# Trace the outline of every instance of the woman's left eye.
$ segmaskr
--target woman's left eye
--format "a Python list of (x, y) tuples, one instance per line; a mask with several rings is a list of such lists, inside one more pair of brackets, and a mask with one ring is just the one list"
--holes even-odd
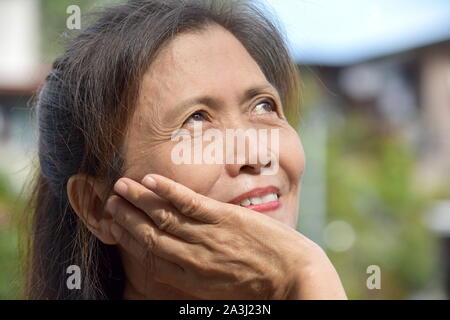
[(253, 109), (256, 114), (262, 114), (274, 112), (276, 111), (275, 108), (274, 104), (268, 101), (264, 101), (255, 106), (255, 108)]

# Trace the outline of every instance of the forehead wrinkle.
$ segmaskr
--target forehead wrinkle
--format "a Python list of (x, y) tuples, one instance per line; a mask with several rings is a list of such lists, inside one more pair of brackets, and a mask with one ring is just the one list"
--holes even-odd
[[(257, 73), (260, 73), (266, 82), (267, 80), (256, 63), (245, 50), (241, 43), (228, 31), (219, 26), (213, 26), (216, 28), (207, 28), (200, 31), (183, 33), (172, 40), (159, 52), (157, 58), (152, 65), (150, 74), (157, 75), (159, 81), (155, 85), (162, 93), (164, 97), (172, 98), (177, 96), (185, 96), (185, 101), (190, 98), (185, 95), (194, 93), (187, 90), (186, 86), (179, 84), (182, 78), (184, 82), (189, 81), (198, 82), (197, 89), (204, 89), (206, 85), (210, 85), (210, 81), (204, 82), (206, 79), (198, 79), (199, 72), (208, 77), (213, 77), (213, 80), (217, 80), (217, 74), (211, 74), (210, 65), (214, 60), (217, 54), (221, 55), (225, 54), (234, 64), (239, 63), (242, 58), (242, 54), (251, 60), (251, 67), (246, 65), (247, 74), (255, 72), (253, 69), (247, 70), (249, 68), (257, 67)], [(233, 41), (231, 45), (239, 45), (239, 54), (227, 52), (231, 49), (225, 46), (225, 52), (223, 51), (224, 47), (212, 39), (214, 54), (208, 53), (209, 60), (204, 61), (200, 59), (208, 52), (203, 46), (199, 46), (198, 42), (205, 39), (199, 39), (198, 36), (206, 35), (208, 38), (215, 34), (210, 32), (217, 32), (218, 27), (221, 33), (225, 32), (228, 41)], [(227, 69), (225, 74), (219, 75), (229, 84), (228, 78), (232, 79), (239, 78), (232, 70)], [(200, 90), (197, 94), (191, 95), (191, 97), (210, 95), (213, 93)], [(172, 119), (176, 116), (183, 116), (176, 112), (168, 118)], [(173, 92), (173, 91), (175, 87), (179, 88), (185, 92)], [(178, 105), (177, 101), (170, 101), (170, 105)], [(194, 87), (192, 82), (186, 84), (190, 87)], [(220, 61), (215, 66), (223, 65)], [(241, 58), (236, 62), (237, 55)], [(232, 84), (236, 85), (235, 81), (231, 80)], [(240, 66), (244, 68), (245, 64)], [(194, 36), (194, 38), (185, 38), (190, 37)], [(150, 79), (155, 80), (152, 76)], [(191, 68), (194, 64), (195, 68)], [(174, 93), (170, 96), (170, 92)]]

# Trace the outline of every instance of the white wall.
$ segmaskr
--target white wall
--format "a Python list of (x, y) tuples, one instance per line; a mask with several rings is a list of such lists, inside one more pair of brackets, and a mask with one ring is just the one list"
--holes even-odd
[(39, 60), (39, 40), (40, 36), (39, 27), (39, 0), (0, 0), (0, 88), (5, 89), (16, 89), (30, 86), (34, 83), (35, 72), (38, 68)]

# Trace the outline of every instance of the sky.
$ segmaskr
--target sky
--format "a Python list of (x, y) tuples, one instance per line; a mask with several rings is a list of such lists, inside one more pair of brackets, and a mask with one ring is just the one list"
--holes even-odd
[(269, 9), (273, 10), (281, 23), (284, 27), (290, 48), (297, 63), (304, 64), (329, 65), (346, 65), (450, 39), (450, 0), (264, 0)]

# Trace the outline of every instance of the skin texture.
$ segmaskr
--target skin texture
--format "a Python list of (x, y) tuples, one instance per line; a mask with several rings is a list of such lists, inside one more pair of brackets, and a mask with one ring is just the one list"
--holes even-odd
[[(68, 186), (68, 193), (72, 206), (93, 233), (104, 243), (118, 245), (127, 277), (124, 298), (153, 299), (340, 299), (346, 297), (336, 271), (320, 247), (296, 231), (301, 176), (305, 165), (303, 148), (296, 132), (285, 119), (277, 90), (269, 83), (257, 64), (238, 40), (222, 27), (212, 25), (201, 31), (185, 33), (178, 36), (161, 51), (143, 78), (139, 102), (130, 124), (124, 144), (125, 174), (115, 185), (116, 194), (108, 199), (105, 209), (99, 215), (94, 202), (83, 204), (81, 194), (85, 192), (104, 197), (101, 183), (91, 183), (88, 191), (79, 189), (89, 177), (78, 175), (71, 177)], [(177, 142), (171, 140), (172, 133), (178, 129), (185, 129), (193, 137), (193, 124), (200, 120), (204, 130), (213, 128), (223, 132), (227, 129), (279, 129), (279, 158), (271, 161), (278, 161), (279, 169), (274, 175), (262, 175), (260, 171), (270, 163), (251, 163), (247, 161), (237, 164), (174, 164), (171, 160), (171, 152)], [(263, 213), (228, 203), (232, 199), (255, 188), (272, 185), (279, 188), (281, 208)], [(211, 98), (194, 105), (179, 107), (184, 101), (206, 95)], [(257, 87), (261, 89), (243, 100), (244, 91)]]

